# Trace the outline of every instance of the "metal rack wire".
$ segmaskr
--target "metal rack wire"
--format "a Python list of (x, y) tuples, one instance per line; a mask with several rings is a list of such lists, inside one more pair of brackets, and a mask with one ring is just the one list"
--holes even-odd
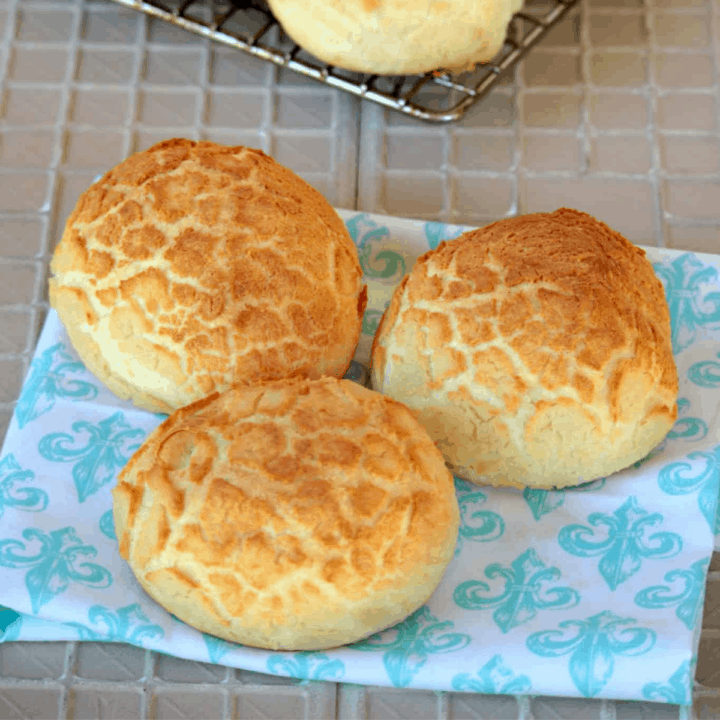
[(264, 3), (250, 0), (114, 0), (119, 3), (264, 60), (268, 61), (393, 110), (430, 122), (447, 123), (456, 121), (490, 92), (503, 74), (513, 69), (524, 57), (569, 11), (580, 0), (551, 0), (553, 6), (542, 16), (537, 17), (525, 12), (517, 13), (511, 20), (504, 46), (493, 61), (478, 67), (475, 71), (458, 75), (442, 73), (395, 77), (357, 74), (323, 63), (284, 36), (277, 21)]

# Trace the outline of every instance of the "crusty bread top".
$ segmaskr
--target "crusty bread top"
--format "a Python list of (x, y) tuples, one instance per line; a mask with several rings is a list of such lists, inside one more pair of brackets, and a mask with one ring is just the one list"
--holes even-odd
[(269, 0), (270, 7), (288, 35), (307, 51), (335, 66), (359, 72), (377, 74), (408, 74), (439, 70), (463, 70), (492, 59), (502, 47), (512, 15), (520, 9), (523, 0), (333, 0)]
[(113, 496), (119, 549), (149, 593), (179, 617), (208, 632), (251, 645), (307, 649), (345, 644), (402, 619), (422, 604), (433, 591), (453, 553), (459, 521), (453, 481), (439, 452), (407, 407), (349, 381), (326, 378), (313, 381), (284, 381), (249, 387), (236, 387), (178, 410), (154, 431), (121, 472)]
[[(500, 221), (467, 233), (423, 255), (397, 289), (375, 337), (373, 349), (373, 387), (415, 407), (425, 407), (426, 428), (438, 406), (473, 408), (471, 415), (460, 413), (452, 422), (468, 430), (439, 440), (436, 432), (453, 434), (439, 419), (432, 435), (456, 460), (456, 472), (471, 479), (519, 475), (541, 482), (554, 463), (559, 469), (554, 484), (575, 484), (582, 479), (562, 474), (579, 463), (589, 473), (621, 469), (613, 464), (643, 451), (643, 425), (654, 425), (646, 440), (657, 443), (675, 420), (678, 378), (671, 347), (669, 312), (661, 284), (642, 250), (591, 216), (568, 208)], [(571, 423), (578, 446), (556, 434), (550, 417), (558, 415), (564, 406), (562, 423)], [(482, 461), (477, 450), (479, 432), (493, 457)], [(472, 470), (465, 466), (474, 450), (479, 460)], [(565, 453), (574, 455), (562, 469)], [(545, 456), (536, 456), (545, 442)], [(519, 467), (512, 460), (524, 454)]]
[(129, 157), (83, 193), (70, 217), (51, 263), (50, 299), (83, 359), (114, 391), (148, 409), (167, 412), (236, 382), (255, 382), (298, 374), (342, 376), (349, 364), (359, 337), (364, 301), (357, 252), (344, 224), (326, 200), (299, 177), (258, 150), (173, 138)]

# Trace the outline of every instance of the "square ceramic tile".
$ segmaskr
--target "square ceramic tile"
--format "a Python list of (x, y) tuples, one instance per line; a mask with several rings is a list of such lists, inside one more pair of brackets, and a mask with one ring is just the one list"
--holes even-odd
[(76, 79), (82, 82), (109, 84), (124, 84), (129, 83), (133, 75), (134, 55), (130, 50), (103, 50), (82, 48), (79, 53), (76, 74)]
[(581, 159), (581, 141), (576, 135), (542, 135), (525, 135), (523, 139), (523, 155), (521, 163), (523, 168), (534, 170), (579, 170)]
[(3, 443), (5, 437), (12, 417), (12, 412), (9, 410), (0, 410), (0, 444)]
[(719, 146), (717, 136), (693, 137), (666, 135), (660, 139), (661, 160), (663, 169), (670, 173), (680, 173), (695, 174), (716, 173), (720, 169), (719, 158)]
[(44, 49), (29, 47), (16, 47), (11, 51), (9, 74), (10, 79), (20, 82), (61, 82), (65, 77), (68, 60), (68, 51), (59, 49)]
[(15, 305), (26, 305), (32, 303), (34, 296), (34, 291), (38, 267), (34, 264), (5, 261), (0, 263), (0, 304)]
[(711, 0), (654, 0), (655, 5), (657, 8), (677, 10), (679, 9), (684, 10), (694, 9), (697, 10), (708, 9)]
[[(30, 332), (30, 326), (32, 319), (32, 315), (26, 311), (13, 312), (0, 310), (0, 354), (18, 354), (26, 351)], [(9, 662), (7, 663), (8, 667), (4, 667), (4, 657), (10, 653), (3, 653), (3, 645), (0, 645), (0, 675), (11, 676)], [(14, 659), (12, 665), (16, 664)], [(13, 650), (13, 659), (15, 655)]]
[(0, 257), (31, 257), (41, 252), (44, 239), (47, 216), (17, 217), (5, 216), (0, 223)]
[(648, 35), (644, 15), (591, 14), (588, 21), (590, 42), (594, 46), (631, 46), (635, 47), (647, 43)]
[(709, 15), (694, 15), (674, 13), (656, 13), (654, 20), (654, 33), (656, 41), (660, 46), (677, 46), (695, 48), (701, 48), (706, 46), (710, 43), (709, 21)]
[(657, 124), (660, 128), (670, 130), (714, 130), (716, 126), (716, 106), (714, 97), (709, 94), (671, 93), (658, 98)]
[(658, 703), (621, 701), (615, 703), (616, 715), (617, 720), (637, 720), (640, 718), (650, 720), (679, 720), (679, 707), (675, 705), (671, 705)]
[(270, 153), (276, 161), (300, 174), (309, 173), (329, 173), (332, 169), (332, 138), (326, 135), (316, 136), (303, 135), (299, 136), (292, 135), (288, 136), (275, 135), (272, 140)]
[[(720, 629), (720, 580), (715, 579), (709, 581), (706, 588), (703, 618), (703, 627), (707, 628)], [(713, 228), (707, 228), (707, 244), (716, 249), (705, 251), (707, 252), (720, 253), (720, 221), (717, 226)]]
[(113, 7), (112, 10), (106, 11), (91, 10), (83, 13), (81, 35), (84, 41), (95, 43), (134, 44), (136, 38), (138, 25), (142, 17), (137, 11), (127, 8)]
[(514, 697), (506, 696), (481, 695), (472, 693), (448, 693), (448, 720), (467, 720), (471, 719), (486, 720), (516, 720), (519, 716), (519, 707)]
[(156, 658), (155, 675), (162, 680), (177, 683), (220, 683), (228, 676), (228, 669), (222, 666), (206, 663), (191, 661), (166, 655), (160, 654)]
[(652, 186), (647, 181), (605, 178), (588, 175), (571, 178), (539, 177), (520, 177), (520, 214), (553, 211), (563, 206), (575, 208), (589, 213), (636, 243), (655, 244), (654, 193)]
[(288, 718), (305, 718), (309, 716), (305, 698), (300, 694), (286, 695), (269, 695), (265, 693), (257, 693), (248, 692), (234, 698), (234, 707), (232, 716), (234, 720), (244, 720), (252, 718), (266, 718), (270, 720), (278, 720)]
[(333, 112), (333, 97), (329, 92), (325, 91), (306, 93), (282, 92), (278, 94), (274, 120), (279, 127), (298, 129), (303, 128), (329, 128), (332, 122)]
[[(0, 360), (0, 403), (11, 403), (16, 401), (20, 393), (21, 388), (26, 369), (26, 364), (20, 359), (10, 359), (6, 360)], [(2, 714), (2, 705), (0, 705), (0, 717), (4, 717)]]
[(634, 135), (630, 136), (597, 136), (591, 142), (591, 149), (589, 161), (589, 171), (596, 172), (646, 173), (652, 166), (651, 147), (646, 137)]
[(532, 699), (532, 715), (534, 720), (554, 720), (558, 719), (577, 720), (603, 720), (606, 713), (602, 712), (602, 705), (600, 700), (590, 700), (575, 698), (555, 698), (537, 697)]
[(55, 145), (55, 132), (51, 130), (32, 130), (28, 131), (14, 130), (0, 134), (0, 167), (17, 168), (23, 168), (27, 167), (40, 168), (49, 167), (52, 163)]
[(16, 38), (23, 41), (42, 42), (67, 42), (71, 37), (74, 20), (74, 14), (66, 11), (48, 10), (37, 8), (30, 9), (26, 8), (18, 11), (16, 30)]
[(645, 0), (587, 0), (591, 8), (616, 8), (642, 10), (645, 6)]
[(523, 122), (530, 127), (537, 127), (574, 128), (579, 124), (582, 97), (568, 93), (523, 93)]
[[(691, 225), (679, 225), (667, 224), (665, 228), (665, 238), (667, 247), (695, 252), (702, 252), (716, 254), (720, 254), (720, 219), (717, 226)], [(718, 582), (708, 584), (705, 600), (705, 607), (703, 621), (703, 628), (720, 628), (720, 592), (718, 592)]]
[(570, 11), (566, 17), (547, 34), (542, 42), (542, 47), (562, 46), (575, 48), (580, 42), (580, 37), (581, 17), (579, 9)]
[(656, 81), (662, 87), (684, 88), (693, 87), (711, 87), (715, 81), (712, 55), (698, 54), (661, 53), (654, 59)]
[(67, 705), (72, 708), (72, 720), (96, 720), (100, 718), (141, 718), (141, 690), (121, 688), (105, 688), (101, 689), (77, 687), (71, 689)]
[(107, 130), (99, 131), (71, 130), (66, 133), (63, 161), (66, 166), (74, 168), (96, 168), (99, 173), (121, 162), (124, 157), (124, 135), (120, 132)]
[(608, 52), (596, 52), (591, 55), (591, 80), (594, 84), (611, 87), (635, 87), (645, 84), (647, 79), (646, 60), (639, 53), (621, 52)]
[(2, 115), (8, 123), (19, 125), (51, 124), (56, 121), (59, 112), (61, 95), (59, 90), (22, 88), (14, 87), (8, 87), (5, 92), (2, 107)]
[(185, 30), (163, 20), (155, 18), (147, 18), (147, 38), (150, 43), (162, 43), (170, 46), (178, 44), (196, 44), (201, 42), (201, 37), (194, 33)]
[(403, 217), (412, 217), (432, 219), (436, 218), (442, 209), (443, 181), (439, 174), (433, 173), (415, 173), (401, 176), (402, 180), (396, 175), (381, 177), (380, 188), (379, 206), (372, 211)]
[(214, 720), (223, 716), (223, 696), (215, 692), (201, 691), (192, 691), (184, 692), (172, 689), (156, 691), (151, 701), (151, 716), (157, 720), (177, 720), (177, 718), (206, 717)]
[(152, 48), (146, 51), (143, 77), (145, 81), (151, 84), (170, 85), (178, 85), (197, 84), (200, 79), (202, 57), (199, 50), (182, 51), (162, 48)]
[[(66, 644), (62, 642), (48, 642), (44, 643), (24, 642), (18, 642), (11, 646), (0, 645), (0, 677), (10, 678), (44, 680), (56, 679), (63, 675), (66, 651)], [(26, 316), (20, 313), (3, 313), (2, 322), (9, 320), (12, 328), (12, 315), (23, 320)], [(0, 334), (5, 329), (0, 325)], [(27, 325), (25, 325), (25, 334), (27, 334)], [(2, 335), (0, 335), (0, 344), (2, 344)]]
[(214, 127), (237, 128), (255, 128), (261, 124), (266, 114), (266, 104), (270, 101), (269, 94), (264, 91), (230, 92), (220, 90), (208, 92), (205, 116), (205, 123)]
[(470, 109), (458, 123), (459, 127), (468, 128), (508, 128), (513, 126), (517, 119), (518, 113), (516, 101), (516, 96), (498, 91), (491, 91), (488, 95)]
[(193, 126), (195, 122), (198, 97), (195, 93), (178, 91), (167, 92), (144, 90), (139, 93), (138, 102), (138, 116), (141, 123), (151, 126), (159, 126), (178, 127)]
[(417, 690), (412, 692), (400, 691), (394, 688), (368, 688), (367, 716), (368, 720), (384, 720), (388, 718), (413, 718), (413, 720), (435, 720), (438, 716), (438, 695), (429, 691)]
[(58, 717), (60, 701), (60, 689), (50, 689), (3, 687), (0, 691), (0, 716), (9, 720), (31, 718), (54, 718)]
[(74, 123), (98, 126), (123, 126), (128, 118), (129, 98), (127, 91), (120, 90), (116, 91), (92, 90), (79, 89), (73, 92), (70, 105), (69, 118)]
[(693, 709), (698, 720), (716, 720), (720, 715), (720, 696), (699, 696), (694, 700)]
[(46, 208), (46, 204), (48, 200), (49, 179), (46, 173), (38, 171), (14, 172), (0, 170), (0, 212), (25, 212), (40, 211)]
[[(50, 233), (50, 245), (49, 252), (52, 252), (64, 229), (65, 223), (67, 218), (74, 208), (80, 195), (91, 185), (98, 173), (98, 170), (72, 171), (65, 170), (58, 174), (56, 208)], [(107, 166), (106, 170), (111, 169)]]
[(493, 218), (502, 217), (510, 213), (513, 200), (513, 180), (505, 177), (487, 177), (470, 174), (461, 174), (454, 177), (451, 183), (451, 205), (454, 222), (470, 224), (481, 218)]
[(717, 217), (720, 204), (720, 183), (716, 182), (674, 179), (665, 181), (663, 189), (664, 193), (664, 207), (667, 212), (676, 217), (700, 219), (712, 219)]
[(269, 154), (270, 150), (271, 140), (267, 133), (257, 130), (249, 129), (245, 131), (219, 130), (212, 128), (206, 128), (200, 134), (200, 139), (209, 140), (220, 144), (232, 146), (242, 146), (260, 149)]
[(211, 64), (209, 76), (211, 84), (224, 85), (235, 87), (247, 85), (263, 85), (268, 83), (272, 76), (273, 68), (271, 64), (241, 52), (236, 51), (229, 48), (214, 47), (210, 60)]
[(646, 127), (648, 120), (648, 101), (644, 96), (625, 93), (601, 92), (590, 92), (588, 96), (588, 104), (589, 120), (591, 124), (600, 129), (641, 129)]
[(75, 672), (78, 677), (91, 680), (118, 681), (137, 681), (143, 676), (145, 664), (145, 650), (125, 644), (111, 643), (84, 642), (77, 645), (77, 663)]
[(570, 86), (581, 82), (580, 56), (572, 54), (560, 53), (554, 54), (547, 52), (534, 52), (531, 61), (522, 65), (523, 80), (527, 86)]
[(454, 135), (452, 143), (452, 163), (458, 170), (489, 170), (498, 171), (509, 170), (514, 162), (515, 140), (513, 136), (478, 132), (463, 133)]
[(439, 168), (445, 160), (445, 138), (438, 133), (422, 135), (415, 133), (411, 134), (396, 132), (394, 133), (386, 133), (384, 140), (384, 163), (387, 168), (403, 170), (434, 170)]

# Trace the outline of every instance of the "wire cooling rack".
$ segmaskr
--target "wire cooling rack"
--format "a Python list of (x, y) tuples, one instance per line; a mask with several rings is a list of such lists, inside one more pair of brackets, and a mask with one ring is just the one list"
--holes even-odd
[(157, 0), (114, 0), (119, 3), (264, 60), (286, 68), (336, 88), (422, 120), (438, 123), (456, 122), (495, 86), (502, 74), (511, 70), (568, 12), (579, 0), (551, 0), (551, 8), (543, 15), (535, 16), (526, 12), (517, 13), (511, 20), (503, 47), (492, 62), (481, 66), (471, 73), (453, 74), (439, 72), (408, 76), (382, 76), (357, 74), (323, 63), (284, 36), (277, 21), (264, 3), (251, 0), (171, 0), (162, 3)]

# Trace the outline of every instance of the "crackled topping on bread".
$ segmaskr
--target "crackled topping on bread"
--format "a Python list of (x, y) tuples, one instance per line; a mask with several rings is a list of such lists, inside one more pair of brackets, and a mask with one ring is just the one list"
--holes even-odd
[(563, 208), (551, 214), (536, 214), (505, 220), (465, 234), (423, 255), (395, 294), (378, 331), (373, 348), (374, 386), (419, 410), (421, 419), (458, 473), (468, 478), (507, 484), (575, 484), (624, 467), (643, 456), (664, 436), (676, 417), (677, 373), (671, 349), (669, 313), (661, 285), (643, 251), (603, 224), (581, 212)]
[[(188, 623), (250, 645), (307, 648), (343, 644), (390, 625), (418, 608), (434, 589), (454, 551), (458, 518), (453, 482), (440, 454), (407, 407), (352, 383), (328, 378), (322, 380), (273, 383), (249, 388), (238, 387), (175, 412), (151, 436), (123, 470), (113, 494), (120, 551), (150, 594)], [(184, 605), (202, 607), (201, 619), (174, 605), (181, 597)]]
[(359, 336), (364, 299), (356, 250), (345, 226), (326, 200), (296, 175), (257, 150), (176, 139), (167, 141), (132, 156), (109, 172), (80, 197), (51, 263), (50, 299), (84, 360), (116, 393), (148, 409), (168, 411), (235, 382), (253, 382), (295, 375), (342, 375), (349, 364)]

